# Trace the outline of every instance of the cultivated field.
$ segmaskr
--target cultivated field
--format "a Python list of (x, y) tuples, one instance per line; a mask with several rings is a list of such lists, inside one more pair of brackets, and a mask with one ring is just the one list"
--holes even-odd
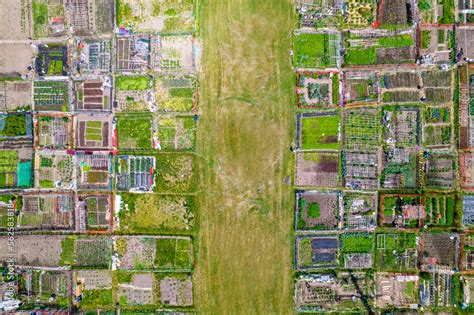
[(197, 148), (203, 177), (201, 181), (203, 192), (200, 199), (200, 221), (199, 258), (196, 264), (195, 282), (197, 286), (196, 303), (199, 313), (212, 314), (288, 314), (292, 312), (292, 276), (291, 253), (292, 195), (286, 179), (291, 173), (290, 162), (290, 142), (293, 134), (291, 119), (291, 106), (295, 80), (292, 76), (289, 56), (294, 14), (290, 1), (230, 1), (209, 0), (202, 2), (200, 22), (204, 48), (201, 62), (206, 70), (203, 74), (200, 107), (202, 113), (198, 122), (198, 135)]

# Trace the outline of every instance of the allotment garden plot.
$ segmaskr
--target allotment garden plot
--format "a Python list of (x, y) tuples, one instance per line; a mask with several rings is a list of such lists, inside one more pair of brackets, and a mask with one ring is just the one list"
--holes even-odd
[(297, 124), (298, 140), (298, 148), (305, 150), (315, 149), (334, 150), (338, 150), (340, 146), (340, 126), (339, 122), (340, 118), (340, 114), (337, 110), (336, 112), (322, 112), (298, 114), (297, 118), (298, 122)]
[(119, 155), (114, 161), (115, 189), (124, 191), (145, 192), (153, 191), (155, 184), (154, 176), (156, 163), (154, 156), (139, 156)]
[[(61, 244), (65, 237), (61, 235), (22, 235), (17, 237), (16, 242), (17, 252), (18, 258), (16, 262), (17, 266), (59, 267), (62, 248)], [(1, 250), (0, 253), (0, 262), (6, 262), (8, 258), (7, 253), (9, 252)], [(0, 248), (7, 248), (7, 237), (0, 237)]]
[(297, 85), (296, 90), (298, 101), (298, 108), (330, 108), (339, 105), (339, 72), (297, 72)]
[(71, 70), (72, 74), (76, 74), (81, 75), (91, 73), (99, 73), (111, 71), (111, 46), (112, 44), (110, 40), (102, 40), (98, 39), (88, 40), (83, 40), (75, 38), (72, 46), (69, 46), (69, 51)]
[(461, 270), (466, 271), (474, 271), (474, 235), (471, 233), (466, 234), (462, 235), (462, 249), (461, 266)]
[(454, 1), (442, 0), (443, 1), (431, 0), (419, 0), (418, 3), (418, 7), (422, 23), (431, 24), (453, 24), (455, 21), (455, 6)]
[(82, 152), (78, 152), (75, 156), (75, 162), (76, 184), (78, 189), (91, 190), (110, 190), (112, 186), (112, 160), (110, 155), (106, 153), (93, 152), (93, 154), (85, 154)]
[(165, 275), (160, 277), (160, 284), (159, 288), (160, 294), (160, 301), (163, 305), (172, 306), (179, 306), (183, 307), (193, 305), (193, 301), (192, 280), (190, 274), (174, 274), (172, 275)]
[(442, 104), (451, 103), (453, 98), (452, 95), (453, 77), (454, 71), (442, 71), (431, 69), (421, 73), (424, 95), (428, 103), (438, 104)]
[[(425, 152), (424, 157), (424, 180), (425, 186), (429, 188), (433, 188), (437, 189), (442, 188), (448, 189), (449, 188), (454, 189), (456, 185), (457, 175), (457, 170), (456, 155), (451, 153), (439, 152)], [(462, 170), (463, 166), (461, 161), (460, 165)]]
[(132, 26), (142, 31), (161, 32), (173, 32), (194, 31), (195, 27), (195, 15), (194, 10), (196, 5), (194, 0), (175, 1), (157, 0), (150, 1), (134, 0), (120, 0), (117, 6), (117, 20), (118, 26), (128, 27)]
[(191, 154), (158, 154), (156, 157), (156, 181), (155, 192), (171, 192), (175, 193), (180, 192), (192, 192), (196, 190), (197, 186), (197, 180), (195, 156)]
[(137, 72), (146, 70), (150, 64), (150, 36), (143, 34), (135, 34), (128, 36), (121, 36), (117, 37), (115, 45), (116, 47), (116, 57), (115, 55), (116, 63), (115, 68), (117, 71), (128, 72)]
[(405, 70), (398, 69), (395, 72), (391, 71), (383, 72), (379, 74), (380, 80), (380, 100), (386, 103), (408, 103), (412, 102), (415, 103), (420, 101), (424, 95), (420, 87), (422, 87), (422, 79), (419, 71), (407, 69)]
[(109, 0), (95, 0), (91, 1), (87, 0), (66, 0), (65, 4), (67, 19), (75, 35), (87, 35), (103, 33), (109, 33), (113, 31), (114, 23), (113, 19), (114, 7), (114, 2)]
[(335, 27), (339, 25), (342, 18), (344, 1), (342, 0), (307, 1), (301, 0), (296, 1), (297, 19), (300, 28), (321, 28), (327, 26), (331, 26)]
[(300, 236), (297, 236), (295, 243), (295, 265), (298, 270), (318, 269), (325, 268), (333, 268), (337, 267), (339, 262), (337, 258), (339, 250), (339, 241), (337, 235), (304, 235)]
[(417, 237), (415, 233), (387, 232), (389, 233), (384, 233), (376, 234), (376, 249), (375, 254), (376, 258), (375, 263), (377, 268), (380, 270), (399, 272), (403, 271), (416, 270), (418, 258), (417, 247)]
[(96, 114), (93, 116), (86, 114), (79, 114), (75, 116), (76, 124), (76, 147), (86, 149), (106, 149), (112, 147), (112, 116), (105, 114)]
[(0, 20), (4, 22), (0, 26), (0, 38), (4, 39), (17, 40), (25, 40), (32, 36), (31, 31), (32, 33), (31, 25), (32, 27), (31, 13), (31, 7), (28, 1), (21, 1), (15, 0), (13, 1), (4, 1), (2, 4), (2, 10), (0, 13)]
[(194, 44), (193, 36), (189, 34), (187, 35), (162, 35), (152, 38), (152, 54), (151, 67), (157, 71), (172, 72), (180, 71), (183, 72), (193, 71), (195, 67), (194, 52), (193, 44)]
[(418, 293), (419, 281), (419, 276), (415, 274), (402, 274), (380, 273), (376, 273), (375, 277), (376, 279), (376, 292), (378, 292), (375, 301), (375, 306), (382, 308), (392, 307), (401, 308), (407, 308), (418, 303), (419, 299)]
[(377, 201), (377, 193), (353, 192), (343, 192), (343, 212), (342, 225), (344, 229), (353, 230), (371, 230), (375, 229), (376, 225)]
[(342, 154), (342, 173), (344, 177), (345, 187), (353, 189), (378, 189), (379, 150), (381, 139), (381, 112), (380, 108), (353, 108), (345, 110), (344, 115), (344, 144), (345, 150)]
[(452, 284), (457, 282), (457, 276), (449, 272), (443, 272), (427, 273), (425, 272), (420, 274), (420, 304), (424, 307), (450, 307), (455, 305), (455, 294), (461, 289)]
[(407, 5), (406, 0), (392, 0), (390, 1), (381, 1), (377, 3), (377, 22), (380, 23), (381, 27), (387, 26), (388, 27), (398, 26), (401, 27), (405, 27), (409, 26), (412, 22), (413, 17), (414, 13), (414, 9), (412, 5)]
[(373, 261), (373, 257), (374, 237), (373, 233), (345, 233), (341, 234), (339, 238), (340, 246), (339, 258), (342, 266), (347, 269), (363, 269), (372, 268)]
[(64, 0), (56, 0), (52, 1), (44, 0), (32, 0), (32, 12), (33, 18), (34, 36), (35, 38), (55, 36), (60, 36), (65, 34), (65, 26), (66, 22), (64, 8)]
[(460, 255), (460, 238), (459, 234), (453, 233), (421, 233), (420, 242), (418, 249), (420, 254), (420, 269), (427, 272), (438, 271), (453, 271), (459, 269)]
[(76, 231), (86, 231), (107, 230), (111, 228), (112, 214), (112, 198), (111, 194), (85, 193), (76, 196), (75, 216), (76, 222)]
[(73, 216), (73, 196), (70, 194), (49, 194), (45, 195), (35, 194), (28, 194), (16, 199), (16, 206), (20, 205), (19, 198), (21, 198), (21, 206), (19, 209), (19, 215), (17, 219), (17, 227), (20, 229), (43, 229), (45, 230), (49, 229), (70, 230), (74, 227)]
[(375, 71), (368, 69), (363, 70), (353, 70), (344, 71), (344, 75), (343, 79), (344, 85), (344, 104), (351, 104), (377, 102), (379, 101), (379, 81), (377, 75)]
[[(460, 25), (456, 30), (456, 35), (455, 42), (458, 49), (463, 53), (459, 56), (463, 58), (474, 59), (474, 46), (473, 42), (474, 36), (474, 29), (472, 25)], [(452, 41), (454, 42), (454, 38)]]
[(449, 194), (431, 193), (425, 195), (425, 207), (426, 217), (424, 220), (424, 224), (431, 226), (454, 226), (454, 218), (456, 210), (456, 196), (453, 194)]
[(404, 228), (416, 228), (422, 226), (422, 223), (426, 216), (425, 203), (425, 197), (417, 194), (384, 194), (380, 196), (379, 222), (381, 226)]
[(31, 83), (26, 81), (20, 80), (5, 80), (0, 82), (0, 111), (9, 112), (22, 109), (32, 109), (32, 103), (31, 99), (32, 89)]
[(455, 49), (454, 44), (455, 34), (452, 26), (437, 26), (428, 25), (424, 26), (421, 26), (421, 40), (418, 46), (420, 53), (424, 60), (436, 63), (437, 64), (450, 63), (455, 57), (454, 51)]
[(340, 52), (340, 33), (334, 31), (326, 32), (315, 32), (307, 33), (300, 31), (296, 31), (293, 35), (293, 63), (296, 68), (336, 68), (340, 63), (339, 50)]
[(58, 306), (62, 308), (68, 308), (70, 291), (68, 285), (72, 280), (71, 272), (67, 271), (54, 271), (36, 270), (28, 268), (18, 270), (18, 294), (21, 296), (28, 296), (25, 303), (38, 303), (53, 308)]
[[(12, 147), (0, 149), (0, 188), (29, 188), (33, 186), (33, 148), (29, 145), (18, 147)], [(3, 143), (4, 147), (7, 144)]]
[(73, 147), (73, 118), (69, 115), (49, 115), (39, 114), (35, 117), (36, 131), (36, 137), (35, 144), (37, 148), (44, 149), (68, 149)]
[(295, 301), (297, 310), (302, 312), (307, 311), (321, 309), (329, 311), (351, 311), (355, 309), (365, 309), (368, 303), (373, 305), (373, 297), (376, 293), (373, 291), (374, 283), (373, 275), (368, 273), (360, 272), (341, 272), (336, 275), (330, 274), (325, 274), (313, 273), (305, 275), (296, 281), (295, 286)]
[(357, 0), (349, 0), (344, 2), (345, 7), (344, 22), (347, 26), (362, 27), (369, 26), (375, 19), (376, 4), (374, 0), (365, 0), (361, 1)]
[(61, 265), (78, 267), (83, 268), (90, 268), (105, 269), (110, 268), (112, 251), (112, 239), (105, 237), (93, 237), (73, 236), (65, 236), (61, 241), (61, 248), (60, 263)]
[(78, 270), (73, 272), (72, 282), (73, 284), (73, 304), (84, 309), (94, 309), (99, 305), (103, 308), (107, 308), (113, 306), (112, 279), (112, 275), (110, 271), (106, 270), (89, 270), (85, 269), (83, 270)]
[(474, 80), (472, 79), (474, 76), (474, 66), (466, 65), (458, 68), (459, 83), (459, 148), (463, 149), (474, 148)]
[(35, 70), (38, 76), (42, 77), (47, 76), (67, 76), (69, 71), (67, 60), (67, 46), (59, 44), (51, 44), (38, 45), (38, 54), (35, 61)]
[(419, 163), (418, 159), (419, 153), (418, 149), (420, 142), (420, 122), (419, 120), (420, 112), (419, 108), (413, 107), (391, 106), (385, 106), (382, 113), (383, 117), (383, 129), (384, 143), (382, 157), (382, 172), (380, 181), (381, 187), (388, 189), (415, 188), (419, 186), (419, 174), (418, 167)]

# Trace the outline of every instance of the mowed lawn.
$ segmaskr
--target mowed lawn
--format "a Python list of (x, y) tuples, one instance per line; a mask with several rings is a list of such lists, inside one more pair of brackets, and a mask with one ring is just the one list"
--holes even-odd
[(292, 228), (294, 203), (291, 188), (286, 178), (292, 175), (292, 156), (290, 150), (294, 132), (293, 106), (295, 77), (292, 72), (289, 53), (291, 44), (294, 12), (290, 0), (263, 1), (259, 0), (203, 0), (200, 5), (200, 36), (203, 44), (201, 59), (202, 68), (198, 127), (197, 154), (200, 160), (200, 192), (199, 196), (200, 228), (197, 244), (199, 253), (195, 271), (196, 305), (198, 312), (204, 314), (288, 314), (293, 312), (292, 299)]

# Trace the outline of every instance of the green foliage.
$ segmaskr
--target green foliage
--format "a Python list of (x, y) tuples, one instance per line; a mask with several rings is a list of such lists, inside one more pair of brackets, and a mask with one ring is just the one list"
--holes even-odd
[(413, 44), (413, 39), (411, 35), (409, 34), (402, 34), (404, 35), (399, 35), (388, 37), (381, 37), (378, 41), (379, 45), (383, 46), (384, 47), (403, 47), (412, 46)]
[(377, 60), (376, 53), (376, 49), (375, 47), (371, 47), (366, 49), (358, 48), (353, 48), (348, 50), (347, 53), (344, 58), (345, 64), (350, 65), (367, 65), (376, 64)]
[(3, 137), (13, 137), (22, 136), (26, 135), (27, 124), (26, 115), (15, 115), (11, 114), (6, 116), (3, 120), (5, 124), (5, 128), (2, 130), (0, 130), (0, 138)]
[(142, 91), (150, 89), (150, 78), (147, 76), (120, 76), (116, 77), (116, 90), (131, 91)]
[(187, 269), (191, 267), (192, 258), (190, 254), (191, 244), (190, 239), (172, 239), (161, 238), (156, 240), (156, 248), (155, 267), (162, 269)]
[(308, 217), (314, 219), (316, 219), (320, 217), (320, 205), (317, 203), (311, 203), (310, 205), (309, 203), (308, 213)]
[(86, 308), (97, 308), (109, 306), (113, 304), (112, 291), (111, 289), (100, 289), (95, 290), (87, 290), (83, 291), (83, 297), (80, 303), (80, 306)]
[(118, 149), (151, 149), (151, 130), (152, 124), (150, 116), (118, 116), (117, 123), (117, 133)]
[(421, 40), (421, 45), (423, 49), (425, 49), (429, 48), (431, 36), (431, 31), (429, 30), (423, 30), (421, 34), (422, 35)]
[(54, 188), (54, 182), (50, 180), (40, 180), (39, 184), (41, 188)]

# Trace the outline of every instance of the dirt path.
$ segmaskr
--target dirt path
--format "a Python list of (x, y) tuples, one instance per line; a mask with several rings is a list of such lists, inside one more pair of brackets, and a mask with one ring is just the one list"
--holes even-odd
[(268, 1), (256, 0), (208, 0), (201, 3), (200, 14), (203, 71), (201, 80), (200, 118), (198, 122), (198, 153), (201, 176), (199, 255), (195, 275), (197, 310), (204, 314), (287, 314), (292, 312), (292, 242), (293, 200), (290, 186), (284, 183), (292, 171), (290, 147), (293, 134), (294, 77), (291, 70), (289, 54), (293, 24), (293, 9), (289, 0)]

